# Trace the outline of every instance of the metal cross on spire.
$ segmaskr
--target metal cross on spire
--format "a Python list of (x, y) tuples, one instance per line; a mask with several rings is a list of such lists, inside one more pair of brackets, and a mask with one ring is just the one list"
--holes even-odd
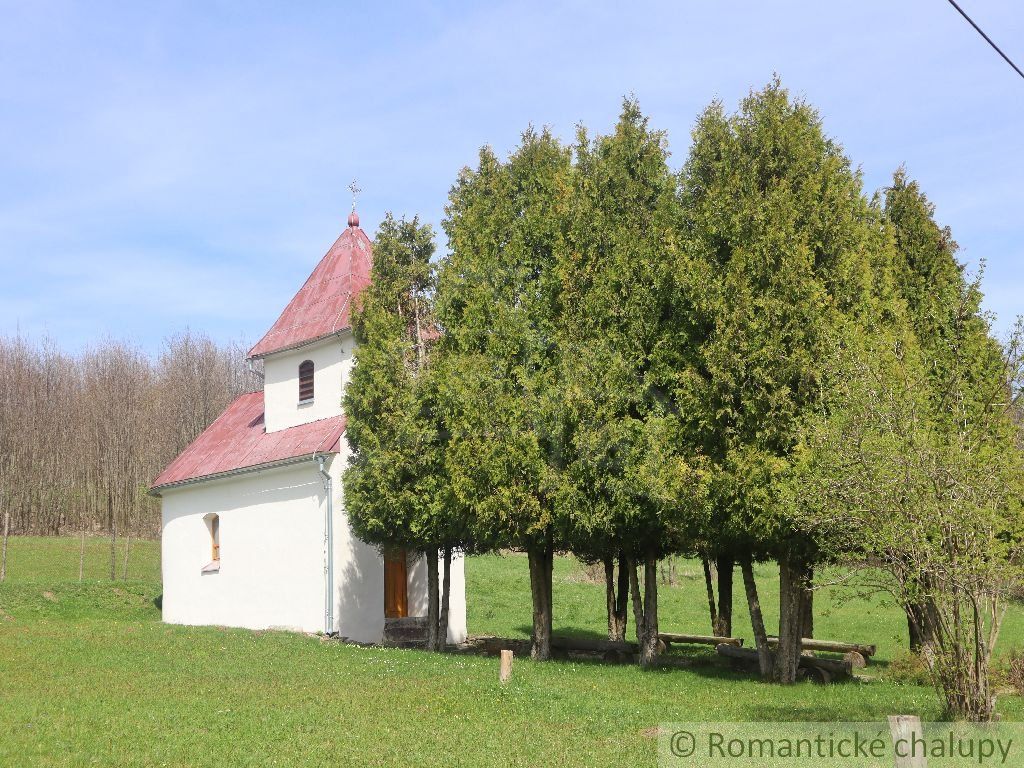
[(363, 190), (357, 185), (357, 180), (353, 179), (353, 180), (348, 186), (348, 188), (352, 194), (352, 212), (355, 212), (356, 208), (357, 196)]

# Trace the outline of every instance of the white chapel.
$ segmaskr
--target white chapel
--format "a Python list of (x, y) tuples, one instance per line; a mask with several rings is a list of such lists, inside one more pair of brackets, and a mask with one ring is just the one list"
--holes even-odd
[[(163, 620), (170, 623), (323, 632), (362, 642), (383, 642), (386, 633), (404, 638), (425, 622), (427, 595), (427, 563), (421, 553), (390, 550), (386, 555), (352, 535), (346, 514), (341, 479), (347, 456), (342, 394), (351, 372), (354, 345), (350, 319), (354, 299), (371, 281), (372, 245), (353, 211), (343, 232), (266, 334), (249, 352), (249, 358), (263, 360), (264, 390), (239, 397), (155, 479), (151, 492), (162, 499)], [(466, 638), (466, 613), (463, 558), (452, 561), (448, 641), (457, 643)]]

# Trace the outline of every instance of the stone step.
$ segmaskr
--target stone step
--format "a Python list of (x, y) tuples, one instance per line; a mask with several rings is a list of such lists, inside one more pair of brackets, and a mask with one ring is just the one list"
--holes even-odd
[(427, 617), (403, 617), (401, 618), (386, 618), (384, 627), (383, 640), (384, 645), (399, 647), (413, 647), (425, 645), (427, 637)]

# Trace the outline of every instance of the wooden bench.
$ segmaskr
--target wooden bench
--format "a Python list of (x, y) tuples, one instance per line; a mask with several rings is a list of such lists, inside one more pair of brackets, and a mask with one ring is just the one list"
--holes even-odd
[[(807, 638), (801, 640), (803, 650), (830, 652), (843, 654), (853, 652), (859, 653), (867, 659), (876, 654), (876, 644), (862, 644)], [(776, 647), (778, 643), (778, 638), (774, 636), (769, 636), (768, 640), (770, 647)]]

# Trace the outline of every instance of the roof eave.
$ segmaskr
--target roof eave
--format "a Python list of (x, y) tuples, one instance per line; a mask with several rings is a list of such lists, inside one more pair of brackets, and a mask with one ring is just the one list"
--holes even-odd
[(348, 325), (317, 337), (266, 351), (257, 353), (250, 352), (246, 359), (249, 360), (255, 360), (264, 359), (271, 355), (298, 350), (311, 345), (316, 344), (335, 336), (340, 336), (347, 333), (351, 333), (352, 329), (351, 325)]
[(316, 450), (316, 451), (289, 458), (230, 470), (162, 484), (151, 487), (147, 492), (148, 496), (159, 498), (164, 490), (173, 489), (205, 482), (236, 477), (260, 471), (279, 468), (314, 460), (318, 455), (335, 454), (339, 452), (335, 450)]

